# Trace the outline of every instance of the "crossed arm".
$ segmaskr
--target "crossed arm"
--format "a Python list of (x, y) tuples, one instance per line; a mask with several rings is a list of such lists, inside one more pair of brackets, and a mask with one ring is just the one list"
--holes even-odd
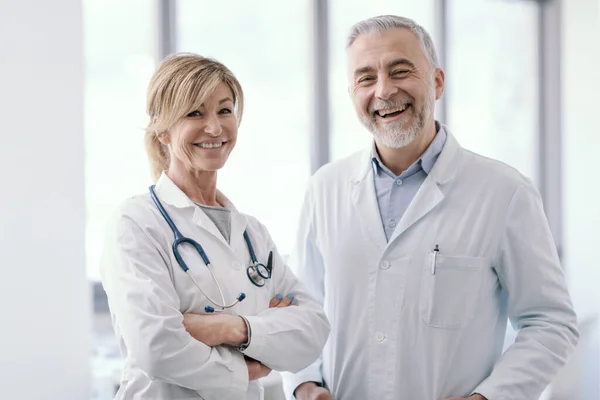
[[(184, 315), (183, 324), (187, 332), (195, 339), (211, 347), (220, 346), (229, 346), (237, 348), (248, 342), (248, 331), (246, 323), (242, 317), (225, 314), (203, 315), (188, 313)], [(260, 362), (245, 356), (250, 381), (259, 379), (268, 375), (272, 370)], [(281, 308), (298, 304), (291, 296), (284, 296), (279, 295), (270, 300), (269, 308)]]

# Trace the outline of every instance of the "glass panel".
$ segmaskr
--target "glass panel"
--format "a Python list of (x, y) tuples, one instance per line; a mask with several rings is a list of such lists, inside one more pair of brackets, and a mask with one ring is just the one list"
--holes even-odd
[(369, 146), (373, 137), (362, 125), (359, 121), (354, 110), (348, 91), (347, 66), (345, 47), (348, 34), (352, 25), (362, 20), (379, 15), (394, 14), (411, 18), (424, 27), (435, 39), (434, 24), (434, 0), (417, 1), (405, 0), (396, 1), (384, 0), (374, 0), (367, 2), (360, 0), (331, 0), (329, 13), (330, 17), (330, 78), (331, 135), (331, 159), (337, 159)]
[(446, 68), (446, 97), (448, 108), (448, 125), (461, 144), (470, 150), (506, 162), (531, 178), (536, 179), (538, 120), (538, 5), (532, 1), (449, 0), (448, 5), (448, 64)]
[(291, 248), (296, 232), (295, 228), (310, 171), (309, 139), (310, 119), (310, 96), (309, 2), (295, 1), (263, 0), (259, 2), (236, 0), (227, 2), (227, 12), (223, 14), (223, 5), (217, 2), (199, 2), (195, 0), (179, 0), (178, 4), (178, 51), (189, 51), (216, 58), (230, 68), (240, 81), (246, 96), (245, 109), (237, 145), (224, 169), (220, 172), (218, 186), (234, 203), (238, 209), (259, 219), (269, 230), (281, 253), (287, 253)]
[(93, 280), (99, 280), (98, 266), (103, 244), (106, 220), (119, 204), (129, 196), (145, 191), (151, 183), (148, 165), (143, 142), (144, 129), (146, 125), (145, 100), (147, 86), (154, 69), (154, 44), (156, 40), (153, 3), (143, 0), (135, 0), (124, 2), (116, 0), (95, 1), (84, 0), (85, 89), (85, 170), (87, 215), (86, 220), (86, 252), (88, 276)]

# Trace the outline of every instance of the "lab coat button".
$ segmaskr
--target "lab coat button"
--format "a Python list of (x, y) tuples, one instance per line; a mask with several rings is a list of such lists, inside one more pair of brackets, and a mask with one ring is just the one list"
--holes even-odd
[(241, 263), (240, 263), (236, 261), (236, 262), (233, 263), (233, 265), (234, 269), (239, 270), (241, 269)]
[(384, 270), (387, 270), (391, 265), (389, 261), (387, 260), (383, 260), (380, 265), (380, 268)]
[(377, 332), (375, 336), (375, 338), (378, 342), (382, 342), (385, 338), (385, 334), (381, 332)]

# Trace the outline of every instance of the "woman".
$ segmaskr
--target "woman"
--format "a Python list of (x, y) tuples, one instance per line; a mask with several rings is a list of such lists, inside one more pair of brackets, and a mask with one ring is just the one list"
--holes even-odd
[(178, 54), (163, 61), (150, 82), (147, 109), (150, 119), (145, 138), (148, 155), (156, 183), (147, 193), (129, 198), (119, 210), (109, 231), (101, 267), (102, 281), (108, 297), (114, 327), (125, 363), (117, 399), (261, 399), (263, 391), (258, 379), (267, 375), (271, 369), (296, 372), (314, 362), (320, 354), (329, 333), (329, 324), (323, 312), (282, 260), (265, 227), (252, 217), (239, 213), (232, 204), (217, 188), (217, 171), (223, 167), (235, 145), (243, 110), (243, 90), (235, 77), (222, 63), (193, 54)]

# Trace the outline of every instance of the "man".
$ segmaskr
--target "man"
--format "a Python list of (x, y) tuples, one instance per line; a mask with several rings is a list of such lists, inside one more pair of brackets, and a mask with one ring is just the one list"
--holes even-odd
[[(319, 361), (299, 374), (286, 376), (286, 391), (298, 399), (375, 400), (437, 400), (442, 399), (537, 400), (572, 351), (578, 339), (576, 319), (539, 195), (530, 180), (508, 166), (462, 149), (449, 130), (434, 120), (435, 101), (443, 95), (444, 79), (431, 38), (424, 29), (410, 20), (394, 16), (379, 16), (354, 25), (348, 41), (349, 90), (359, 119), (374, 136), (373, 148), (322, 167), (311, 180), (304, 204), (297, 250), (289, 261), (323, 305), (332, 325), (331, 335)], [(519, 332), (514, 344), (502, 355), (507, 317)]]

